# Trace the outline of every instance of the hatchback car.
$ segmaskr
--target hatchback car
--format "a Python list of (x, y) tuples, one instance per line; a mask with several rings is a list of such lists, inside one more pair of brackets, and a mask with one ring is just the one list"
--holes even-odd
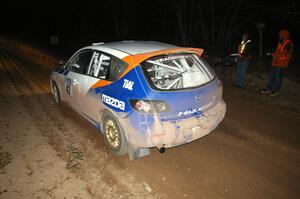
[(64, 101), (97, 127), (104, 135), (105, 141), (114, 154), (121, 155), (128, 153), (131, 159), (148, 155), (151, 147), (157, 147), (162, 153), (167, 148), (176, 146), (191, 142), (206, 135), (215, 129), (225, 116), (226, 106), (222, 98), (222, 84), (207, 62), (201, 56), (203, 50), (198, 48), (185, 48), (163, 43), (150, 41), (122, 41), (124, 42), (99, 43), (79, 49), (66, 64), (53, 71), (50, 80), (53, 97), (56, 103)]

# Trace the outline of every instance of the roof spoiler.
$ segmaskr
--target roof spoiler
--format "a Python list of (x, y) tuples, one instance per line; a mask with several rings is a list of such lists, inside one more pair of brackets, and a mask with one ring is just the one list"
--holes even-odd
[(194, 53), (200, 56), (202, 55), (204, 50), (200, 48), (186, 48), (181, 47), (177, 48), (174, 48), (161, 50), (144, 53), (133, 55), (132, 56), (134, 64), (135, 65), (136, 65), (151, 57), (152, 57), (163, 54), (168, 54), (180, 52)]
[(92, 43), (93, 46), (102, 45), (105, 43), (103, 42), (95, 42), (97, 43)]

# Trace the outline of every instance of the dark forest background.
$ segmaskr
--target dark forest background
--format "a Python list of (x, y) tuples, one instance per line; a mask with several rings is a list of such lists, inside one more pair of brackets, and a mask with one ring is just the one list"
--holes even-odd
[(267, 51), (275, 47), (278, 39), (278, 31), (283, 28), (289, 28), (297, 51), (300, 20), (299, 1), (274, 1), (242, 0), (207, 1), (197, 0), (141, 0), (137, 1), (129, 0), (80, 0), (76, 1), (68, 0), (65, 1), (9, 1), (1, 8), (2, 34), (29, 40), (42, 45), (50, 45), (50, 36), (59, 36), (59, 46), (67, 45), (75, 48), (95, 42), (103, 42), (125, 40), (153, 40), (172, 43), (184, 46), (189, 46), (205, 48), (207, 54), (218, 56), (226, 56), (235, 51), (237, 43), (240, 39), (243, 32), (249, 32), (254, 42), (255, 51), (258, 45), (258, 33), (256, 23), (264, 23), (264, 50)]

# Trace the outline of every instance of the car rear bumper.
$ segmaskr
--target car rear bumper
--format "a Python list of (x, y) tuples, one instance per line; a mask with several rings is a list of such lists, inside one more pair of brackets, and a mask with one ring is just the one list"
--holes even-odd
[(226, 111), (226, 106), (225, 102), (221, 99), (216, 105), (207, 110), (202, 114), (198, 116), (180, 120), (161, 122), (156, 114), (153, 115), (153, 120), (152, 124), (148, 124), (148, 128), (143, 132), (141, 132), (142, 121), (136, 121), (138, 127), (134, 128), (132, 124), (128, 123), (128, 120), (124, 119), (121, 122), (126, 134), (128, 141), (133, 145), (137, 147), (155, 147), (159, 148), (163, 147), (167, 148), (176, 146), (191, 142), (204, 136), (208, 134), (216, 128), (220, 122), (224, 119)]

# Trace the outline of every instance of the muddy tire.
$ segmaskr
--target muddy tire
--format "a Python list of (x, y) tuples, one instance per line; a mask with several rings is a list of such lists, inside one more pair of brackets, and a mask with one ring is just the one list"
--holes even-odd
[(111, 149), (113, 154), (120, 156), (126, 154), (128, 151), (126, 138), (123, 130), (120, 124), (116, 118), (110, 113), (109, 112), (105, 112), (103, 116), (103, 121), (102, 125), (103, 129), (103, 134), (106, 145)]
[(57, 85), (55, 81), (52, 82), (52, 87), (53, 93), (52, 91), (53, 96), (53, 100), (55, 104), (59, 104), (61, 103), (60, 92)]

